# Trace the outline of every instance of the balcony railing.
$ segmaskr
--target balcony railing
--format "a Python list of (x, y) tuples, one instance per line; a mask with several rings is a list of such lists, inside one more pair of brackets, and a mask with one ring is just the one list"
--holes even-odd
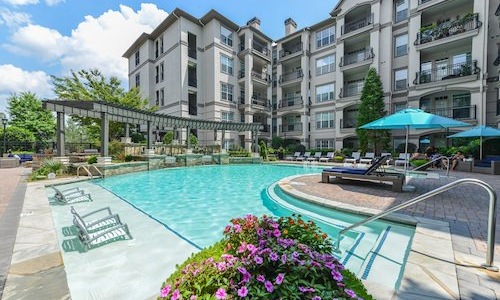
[(358, 95), (360, 95), (362, 91), (364, 85), (364, 81), (359, 81), (361, 82), (348, 83), (350, 84), (345, 85), (340, 89), (339, 98), (350, 97)]
[(365, 49), (354, 53), (348, 54), (342, 57), (341, 57), (339, 65), (341, 67), (349, 65), (368, 60), (374, 58), (373, 48), (369, 48), (371, 49)]
[(302, 69), (298, 69), (298, 70), (280, 75), (280, 77), (279, 82), (282, 83), (293, 80), (298, 79), (303, 77), (303, 73)]
[(478, 20), (478, 13), (474, 14), (469, 14), (457, 20), (443, 23), (439, 25), (437, 25), (434, 23), (426, 27), (422, 27), (417, 35), (414, 45), (420, 45), (451, 36), (477, 29), (482, 25), (482, 22)]
[(344, 24), (341, 28), (341, 34), (343, 35), (356, 30), (370, 25), (373, 24), (373, 13), (369, 15), (349, 22)]
[(473, 105), (469, 106), (464, 106), (458, 107), (431, 109), (426, 109), (425, 111), (433, 114), (449, 118), (460, 120), (475, 120), (476, 118), (476, 105)]
[(257, 105), (265, 107), (269, 107), (270, 106), (270, 102), (269, 99), (266, 98), (261, 96), (255, 95), (253, 95), (251, 100), (253, 105)]
[(261, 129), (260, 127), (259, 132), (263, 132), (266, 133), (270, 132), (270, 125), (268, 124), (262, 124)]
[(253, 78), (264, 81), (268, 83), (270, 82), (270, 76), (267, 74), (260, 72), (255, 71), (251, 71), (251, 74), (252, 78)]
[(243, 70), (241, 71), (239, 71), (238, 74), (238, 78), (240, 79), (245, 77), (245, 71)]
[(255, 50), (260, 53), (267, 57), (270, 57), (270, 54), (271, 52), (269, 48), (267, 48), (267, 45), (261, 43), (256, 41), (253, 41), (252, 44), (252, 49)]
[(303, 105), (303, 101), (302, 96), (295, 96), (297, 97), (293, 97), (282, 99), (279, 103), (278, 107), (280, 108), (284, 108), (297, 106), (301, 106)]
[(302, 132), (303, 124), (301, 123), (295, 123), (293, 124), (286, 124), (280, 125), (280, 132), (284, 133), (287, 132)]
[(413, 82), (415, 85), (422, 84), (444, 80), (452, 79), (479, 73), (481, 69), (477, 65), (477, 61), (475, 60), (468, 63), (461, 63), (449, 65), (416, 72), (416, 77)]
[(355, 128), (356, 126), (356, 120), (354, 119), (341, 119), (340, 121), (340, 125), (341, 129), (346, 129)]
[(284, 47), (284, 49), (281, 49), (279, 53), (279, 57), (282, 58), (295, 53), (299, 52), (303, 50), (303, 43), (298, 43), (296, 44), (288, 47)]

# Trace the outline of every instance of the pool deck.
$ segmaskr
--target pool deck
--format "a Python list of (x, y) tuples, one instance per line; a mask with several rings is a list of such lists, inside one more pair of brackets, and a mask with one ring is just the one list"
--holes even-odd
[[(173, 268), (196, 249), (158, 223), (119, 200), (113, 195), (104, 190), (91, 190), (96, 200), (78, 206), (83, 212), (109, 205), (129, 224), (134, 240), (120, 241), (83, 253), (61, 250), (62, 239), (68, 240), (60, 229), (71, 224), (69, 206), (49, 206), (45, 185), (72, 181), (74, 179), (60, 179), (43, 182), (26, 183), (26, 177), (30, 170), (20, 167), (11, 169), (0, 169), (0, 237), (0, 299), (110, 299), (124, 294), (126, 299), (154, 299), (162, 282)], [(419, 204), (401, 211), (407, 218), (416, 220), (419, 224), (401, 286), (397, 293), (367, 283), (370, 292), (380, 299), (500, 299), (500, 273), (489, 271), (476, 267), (485, 261), (488, 202), (487, 193), (475, 185), (462, 185)], [(283, 183), (288, 192), (307, 197), (327, 205), (373, 212), (389, 208), (459, 178), (476, 178), (489, 183), (500, 195), (500, 176), (472, 173), (452, 172), (449, 178), (433, 179), (411, 179), (409, 183), (417, 188), (412, 192), (396, 193), (387, 188), (365, 184), (322, 184), (320, 175), (295, 177)], [(496, 224), (495, 265), (500, 267), (500, 224)], [(106, 265), (106, 257), (113, 257), (119, 265)], [(82, 183), (86, 189), (92, 189), (92, 184)], [(101, 285), (92, 281), (104, 281)], [(82, 264), (75, 263), (80, 257)], [(127, 274), (128, 269), (137, 271)], [(148, 281), (149, 285), (140, 290)]]

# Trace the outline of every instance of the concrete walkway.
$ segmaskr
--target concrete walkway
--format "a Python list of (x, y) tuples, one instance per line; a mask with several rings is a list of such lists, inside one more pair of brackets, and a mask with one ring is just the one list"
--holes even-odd
[[(60, 218), (66, 212), (58, 208), (50, 207), (47, 200), (48, 196), (43, 182), (25, 184), (25, 176), (30, 169), (16, 168), (12, 169), (0, 169), (1, 182), (0, 189), (0, 231), (2, 243), (0, 243), (0, 294), (3, 290), (3, 299), (84, 299), (104, 296), (104, 294), (92, 294), (91, 283), (79, 288), (86, 293), (82, 295), (70, 294), (66, 278), (66, 272), (72, 276), (95, 278), (92, 274), (78, 273), (78, 265), (72, 264), (66, 265), (73, 256), (89, 254), (64, 253), (65, 266), (61, 254), (61, 226), (67, 225), (71, 221)], [(450, 243), (454, 257), (445, 257), (440, 253), (435, 253), (434, 258), (440, 258), (443, 272), (457, 275), (450, 280), (456, 281), (458, 291), (449, 291), (447, 296), (434, 297), (433, 299), (500, 299), (500, 278), (499, 273), (485, 271), (476, 267), (485, 260), (485, 243), (488, 203), (486, 193), (480, 188), (470, 185), (464, 185), (404, 211), (404, 213), (415, 218), (423, 217), (448, 222), (447, 231), (451, 233)], [(449, 179), (413, 179), (409, 182), (416, 187), (416, 191), (411, 193), (394, 193), (389, 189), (369, 184), (321, 184), (319, 176), (305, 176), (294, 178), (289, 185), (298, 192), (307, 194), (311, 196), (355, 206), (360, 210), (370, 209), (375, 210), (386, 209), (458, 178), (473, 176), (491, 184), (500, 195), (500, 176), (454, 172)], [(432, 282), (424, 281), (422, 275), (429, 269), (438, 266), (419, 265), (420, 273), (409, 274), (411, 279), (404, 288), (409, 292), (386, 298), (403, 299), (422, 299), (420, 295), (415, 295), (410, 292), (414, 286), (423, 289)], [(103, 253), (110, 251), (119, 251), (124, 244), (128, 253), (135, 243), (142, 247), (146, 241), (138, 240), (133, 243), (119, 242), (97, 249)], [(134, 228), (139, 228), (144, 219), (136, 219), (135, 212), (116, 202), (112, 203), (127, 220), (135, 220)], [(440, 239), (447, 240), (437, 228), (424, 228), (424, 233), (435, 238), (436, 246)], [(496, 266), (500, 257), (499, 236), (500, 228), (497, 223)], [(413, 260), (417, 266), (424, 258), (422, 253), (412, 251)], [(176, 237), (168, 235), (164, 239), (171, 245), (177, 244)], [(187, 256), (193, 250), (183, 244), (184, 253), (180, 256)], [(95, 201), (97, 206), (85, 206), (86, 209), (100, 208), (104, 202)], [(120, 201), (103, 194), (101, 201)], [(59, 215), (60, 224), (54, 224), (53, 213)], [(92, 260), (92, 268), (98, 267), (99, 263)], [(153, 299), (153, 295), (145, 293), (144, 298)], [(3, 282), (8, 273), (8, 279), (4, 290)], [(431, 284), (439, 284), (441, 279), (437, 278)], [(416, 239), (413, 243), (418, 245), (421, 241)], [(168, 256), (162, 249), (160, 255)], [(160, 283), (162, 276), (156, 276)], [(53, 185), (55, 181), (45, 182)], [(146, 225), (142, 230), (149, 230)], [(68, 181), (64, 179), (58, 182)], [(137, 268), (141, 267), (133, 264)]]

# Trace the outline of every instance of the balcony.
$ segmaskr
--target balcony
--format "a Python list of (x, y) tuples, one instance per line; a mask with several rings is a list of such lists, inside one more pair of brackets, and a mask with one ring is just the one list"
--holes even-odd
[(301, 123), (295, 123), (293, 124), (288, 124), (280, 125), (280, 133), (288, 133), (292, 135), (298, 135), (302, 134), (303, 128), (303, 124)]
[(238, 79), (246, 78), (245, 77), (245, 71), (243, 70), (241, 71), (239, 71), (238, 74)]
[(478, 20), (478, 13), (474, 14), (470, 14), (466, 15), (460, 19), (453, 21), (443, 23), (439, 25), (435, 23), (425, 27), (420, 28), (420, 32), (416, 34), (418, 35), (413, 45), (420, 45), (452, 36), (471, 31), (477, 29), (482, 26), (482, 22)]
[(298, 79), (300, 79), (304, 76), (303, 73), (302, 69), (300, 68), (295, 71), (287, 73), (285, 73), (281, 75), (280, 76), (279, 82), (282, 84), (288, 82)]
[(270, 107), (270, 103), (269, 99), (266, 98), (261, 96), (255, 95), (253, 95), (251, 99), (252, 103), (252, 106), (256, 105), (259, 106), (267, 108)]
[(354, 119), (340, 119), (340, 128), (343, 129), (351, 129), (356, 128), (356, 120)]
[(252, 50), (257, 53), (268, 59), (270, 59), (270, 56), (271, 52), (269, 48), (267, 48), (267, 45), (254, 40), (252, 43)]
[(255, 71), (251, 71), (251, 75), (252, 79), (253, 79), (263, 84), (268, 85), (269, 85), (271, 80), (270, 79), (270, 75), (260, 72)]
[(416, 85), (423, 84), (445, 80), (453, 79), (471, 75), (475, 74), (479, 74), (480, 69), (477, 65), (477, 61), (475, 60), (471, 62), (465, 63), (451, 64), (443, 67), (433, 68), (429, 70), (423, 70), (416, 73), (416, 79), (412, 82)]
[(282, 99), (279, 103), (278, 108), (285, 108), (298, 107), (302, 107), (303, 103), (303, 101), (302, 96), (295, 96), (297, 97), (293, 97)]
[(366, 49), (358, 51), (354, 53), (348, 54), (342, 57), (341, 57), (340, 61), (339, 66), (342, 67), (369, 60), (373, 58), (374, 58), (373, 48), (369, 48), (371, 49)]
[(358, 82), (350, 83), (342, 87), (339, 94), (339, 98), (353, 97), (361, 94), (364, 85), (364, 81), (360, 81)]
[(290, 46), (286, 47), (282, 47), (284, 48), (280, 50), (279, 55), (280, 59), (288, 56), (292, 56), (294, 54), (302, 51), (303, 49), (303, 43), (297, 43), (297, 44)]
[(262, 125), (259, 130), (259, 132), (264, 133), (269, 133), (270, 131), (270, 125), (268, 124), (262, 124)]
[(368, 26), (373, 24), (373, 14), (366, 16), (349, 22), (344, 24), (341, 28), (341, 35), (347, 34), (354, 31)]
[(472, 105), (470, 106), (466, 106), (446, 108), (430, 109), (426, 109), (425, 111), (433, 114), (441, 116), (458, 120), (476, 120), (476, 105)]

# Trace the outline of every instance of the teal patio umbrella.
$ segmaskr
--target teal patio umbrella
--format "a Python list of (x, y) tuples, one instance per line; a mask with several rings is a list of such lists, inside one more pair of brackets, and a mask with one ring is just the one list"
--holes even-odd
[[(384, 117), (361, 126), (362, 129), (370, 129), (374, 130), (379, 129), (387, 129), (391, 130), (398, 129), (406, 129), (405, 149), (405, 153), (408, 154), (408, 137), (410, 129), (425, 129), (440, 128), (461, 127), (470, 126), (470, 124), (457, 120), (428, 113), (420, 109), (410, 108), (406, 108), (395, 113)], [(407, 169), (407, 160), (405, 163), (405, 174)]]
[(448, 138), (462, 138), (479, 137), (480, 139), (480, 158), (482, 161), (482, 138), (485, 137), (500, 137), (500, 130), (495, 128), (483, 125), (481, 125), (472, 128), (468, 130), (464, 131), (448, 136)]

